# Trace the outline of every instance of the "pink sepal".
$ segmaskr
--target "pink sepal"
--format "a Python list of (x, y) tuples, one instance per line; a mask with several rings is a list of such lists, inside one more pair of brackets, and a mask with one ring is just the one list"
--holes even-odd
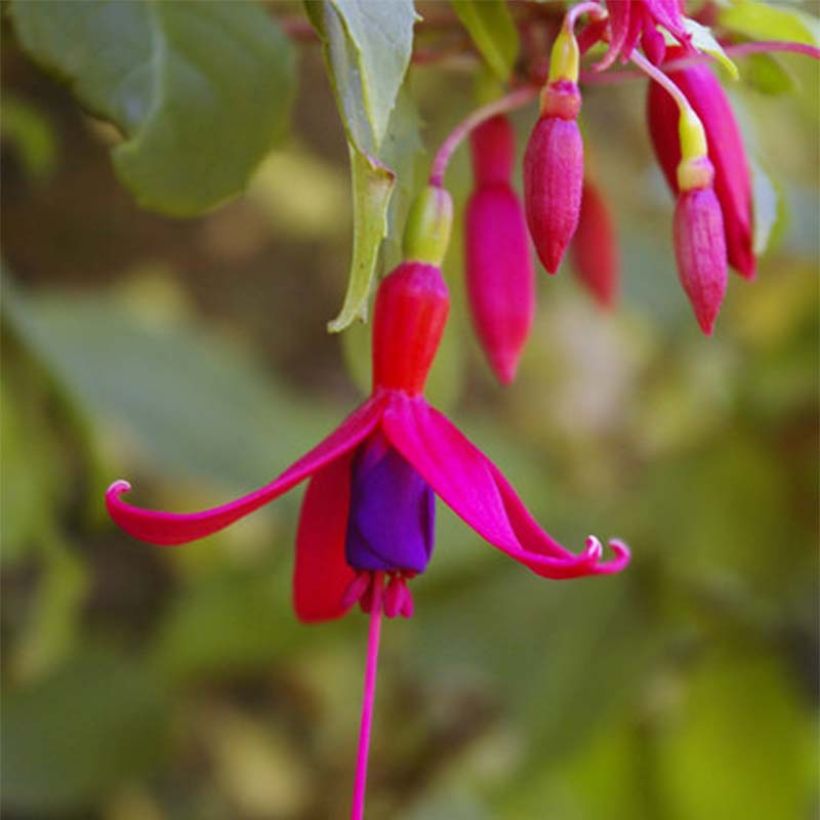
[(619, 541), (609, 542), (616, 556), (611, 561), (602, 562), (602, 548), (598, 539), (588, 538), (586, 548), (579, 556), (571, 553), (541, 528), (523, 504), (512, 487), (497, 467), (459, 432), (455, 426), (423, 400), (397, 394), (392, 397), (384, 412), (383, 429), (391, 443), (413, 465), (445, 503), (470, 526), (491, 544), (542, 577), (560, 579), (620, 571), (629, 562), (629, 549)]
[(378, 393), (350, 415), (337, 429), (273, 481), (249, 494), (224, 505), (200, 512), (181, 514), (149, 510), (134, 506), (122, 500), (122, 495), (131, 488), (127, 481), (116, 481), (107, 490), (105, 500), (109, 515), (122, 529), (134, 537), (156, 545), (178, 545), (213, 534), (283, 494), (297, 484), (354, 448), (370, 434), (377, 425), (382, 411), (383, 400)]
[(297, 535), (293, 582), (293, 597), (296, 614), (304, 622), (317, 622), (337, 618), (345, 614), (355, 601), (348, 600), (348, 592), (358, 579), (355, 570), (348, 565), (345, 559), (345, 544), (349, 508), (352, 453), (348, 453), (330, 462), (311, 478), (304, 496)]

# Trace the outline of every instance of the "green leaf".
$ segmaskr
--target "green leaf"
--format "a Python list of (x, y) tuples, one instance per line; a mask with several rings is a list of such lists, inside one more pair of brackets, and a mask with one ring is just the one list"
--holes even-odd
[(169, 327), (152, 325), (108, 299), (99, 297), (70, 297), (64, 294), (38, 299), (16, 299), (15, 320), (26, 341), (77, 401), (95, 420), (114, 427), (138, 452), (150, 454), (154, 463), (179, 474), (208, 479), (223, 485), (242, 487), (265, 482), (330, 428), (333, 422), (325, 412), (289, 396), (282, 388), (274, 391), (266, 374), (228, 345), (220, 343), (199, 330), (179, 324)]
[(120, 129), (126, 140), (113, 149), (113, 161), (117, 174), (143, 207), (176, 216), (196, 215), (239, 193), (282, 132), (286, 120), (293, 84), (291, 46), (268, 13), (256, 3), (219, 0), (195, 3), (142, 1), (80, 0), (71, 3), (15, 1), (10, 10), (19, 41), (32, 58), (67, 81), (82, 104)]
[(814, 46), (820, 45), (820, 20), (796, 8), (757, 2), (748, 1), (738, 2), (721, 9), (719, 19), (721, 26), (756, 40), (788, 40)]
[(689, 18), (684, 18), (684, 26), (686, 30), (692, 37), (692, 45), (697, 49), (715, 58), (733, 80), (738, 80), (739, 72), (736, 65), (728, 56), (709, 28)]
[(376, 3), (366, 0), (325, 0), (305, 3), (306, 10), (323, 43), (332, 83), (349, 140), (364, 154), (377, 154), (386, 132), (392, 111), (412, 54), (414, 13), (412, 0), (393, 0)]
[(784, 213), (781, 201), (782, 197), (774, 183), (758, 161), (750, 157), (750, 169), (752, 177), (754, 225), (753, 245), (754, 253), (759, 256), (765, 253), (773, 236), (774, 230)]
[(63, 815), (89, 808), (114, 788), (159, 766), (162, 762), (170, 720), (164, 693), (139, 660), (107, 650), (85, 650), (52, 675), (29, 687), (3, 691), (3, 711), (4, 807), (35, 816), (58, 811)]
[(19, 153), (23, 166), (32, 177), (42, 179), (49, 176), (56, 166), (57, 148), (55, 136), (48, 117), (27, 101), (5, 93), (0, 105), (0, 132), (4, 138), (10, 140)]
[(354, 225), (353, 251), (349, 281), (342, 309), (338, 316), (327, 325), (330, 332), (340, 332), (357, 319), (367, 321), (367, 303), (378, 258), (379, 245), (387, 232), (387, 213), (396, 178), (392, 171), (367, 155), (360, 153), (353, 144), (349, 144), (353, 187)]
[(747, 56), (743, 62), (743, 79), (751, 87), (764, 94), (777, 95), (793, 92), (797, 86), (793, 76), (781, 63), (777, 58), (769, 54), (753, 54)]
[(505, 0), (451, 0), (451, 5), (464, 26), (470, 34), (476, 46), (489, 67), (503, 81), (509, 78), (518, 55), (519, 46), (518, 35), (512, 16)]

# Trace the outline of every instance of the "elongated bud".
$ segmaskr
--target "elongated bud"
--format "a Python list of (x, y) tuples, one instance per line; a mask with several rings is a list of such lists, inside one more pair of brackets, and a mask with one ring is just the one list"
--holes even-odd
[(373, 327), (373, 389), (382, 388), (400, 390), (414, 396), (422, 392), (445, 327), (449, 310), (449, 292), (437, 265), (416, 261), (408, 261), (401, 264), (381, 282), (377, 293)]
[(478, 338), (494, 372), (502, 384), (509, 384), (514, 378), (521, 353), (531, 329), (535, 307), (535, 276), (522, 205), (510, 182), (514, 157), (514, 133), (506, 117), (498, 116), (484, 123), (471, 134), (471, 149), (477, 187), (468, 201), (465, 218), (466, 281), (472, 320)]
[(546, 88), (542, 100), (542, 114), (531, 134), (524, 159), (524, 186), (527, 223), (540, 260), (549, 273), (556, 272), (578, 224), (583, 178), (583, 143), (576, 119), (580, 106), (580, 94), (575, 83), (560, 82)]
[[(679, 194), (674, 217), (674, 240), (679, 276), (692, 305), (700, 327), (706, 335), (711, 335), (727, 286), (727, 259), (723, 220), (719, 202), (711, 185), (684, 190)], [(707, 172), (711, 166), (705, 156), (702, 161)]]
[[(750, 279), (755, 276), (756, 264), (753, 247), (751, 179), (742, 137), (728, 99), (719, 81), (706, 65), (694, 65), (674, 72), (669, 75), (687, 98), (703, 125), (708, 147), (708, 155), (714, 167), (714, 189), (722, 211), (729, 264), (743, 277)], [(677, 137), (678, 108), (671, 98), (657, 83), (649, 83), (647, 102), (648, 123), (654, 149), (670, 188), (677, 194), (680, 189), (677, 172), (682, 157)], [(668, 59), (675, 59), (685, 53), (679, 47), (669, 50)]]
[(620, 276), (620, 265), (615, 228), (608, 208), (598, 188), (588, 180), (584, 181), (579, 224), (570, 247), (572, 263), (580, 280), (603, 309), (611, 308), (616, 301)]
[(471, 154), (474, 177), (477, 186), (484, 186), (494, 184), (509, 184), (513, 169), (515, 157), (515, 139), (512, 127), (507, 117), (500, 115), (491, 118), (472, 131), (470, 138)]
[(411, 207), (406, 224), (403, 247), (404, 255), (407, 260), (424, 262), (434, 265), (440, 265), (448, 248), (452, 222), (452, 198), (447, 190), (431, 184), (419, 194)]

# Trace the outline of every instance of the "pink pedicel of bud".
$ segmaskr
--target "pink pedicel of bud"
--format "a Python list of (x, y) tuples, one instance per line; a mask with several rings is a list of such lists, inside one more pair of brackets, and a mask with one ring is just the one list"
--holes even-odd
[(524, 160), (524, 186), (527, 223), (540, 260), (549, 273), (555, 274), (577, 227), (580, 212), (583, 177), (583, 143), (577, 120), (581, 102), (577, 84), (566, 81), (549, 83), (543, 94), (541, 116), (534, 128), (529, 140)]
[(578, 227), (570, 247), (571, 262), (580, 280), (603, 309), (613, 308), (617, 298), (620, 276), (620, 262), (615, 227), (608, 207), (598, 188), (588, 180), (584, 181), (580, 217)]
[[(700, 327), (707, 336), (712, 334), (715, 321), (727, 289), (727, 255), (724, 234), (724, 226), (719, 200), (710, 184), (699, 187), (694, 187), (679, 194), (674, 217), (674, 240), (679, 276), (692, 305)], [(704, 157), (701, 161), (706, 167), (707, 173), (711, 170), (711, 164)]]
[(476, 187), (467, 204), (465, 222), (467, 288), (473, 324), (483, 349), (495, 374), (502, 384), (510, 384), (515, 377), (521, 352), (530, 333), (535, 311), (535, 275), (522, 205), (510, 182), (514, 160), (514, 132), (507, 118), (499, 115), (482, 124), (471, 134), (471, 149)]
[[(698, 64), (669, 73), (670, 77), (684, 94), (703, 124), (708, 145), (708, 155), (714, 167), (714, 189), (722, 211), (729, 264), (745, 279), (755, 278), (756, 262), (753, 247), (753, 220), (751, 178), (741, 133), (726, 95), (718, 80), (707, 66)], [(677, 126), (679, 108), (667, 93), (656, 83), (650, 81), (647, 100), (648, 123), (654, 150), (669, 185), (674, 193), (678, 194), (677, 168), (681, 157)], [(681, 48), (669, 49), (668, 59), (678, 58), (684, 53)]]

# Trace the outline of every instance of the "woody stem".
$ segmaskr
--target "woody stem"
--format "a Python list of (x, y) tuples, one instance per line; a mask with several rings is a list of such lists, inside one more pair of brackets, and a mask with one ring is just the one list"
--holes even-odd
[(363, 693), (363, 698), (357, 759), (351, 814), (351, 820), (363, 820), (366, 788), (367, 772), (373, 713), (383, 605), (383, 572), (374, 572), (372, 583), (372, 596)]
[(432, 163), (429, 184), (436, 187), (441, 187), (451, 157), (460, 144), (473, 130), (492, 117), (504, 113), (523, 107), (537, 97), (539, 90), (537, 86), (525, 86), (474, 111), (454, 128), (442, 143)]

